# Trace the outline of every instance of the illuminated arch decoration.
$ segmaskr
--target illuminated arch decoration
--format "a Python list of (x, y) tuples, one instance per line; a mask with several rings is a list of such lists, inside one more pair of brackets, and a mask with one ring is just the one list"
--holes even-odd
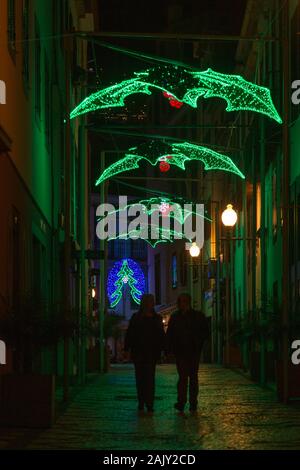
[(109, 273), (107, 281), (107, 293), (111, 308), (113, 308), (121, 301), (124, 291), (124, 286), (128, 285), (130, 289), (130, 293), (133, 300), (138, 304), (140, 304), (141, 298), (145, 291), (145, 276), (139, 264), (130, 258), (125, 258), (115, 263)]
[(161, 65), (141, 72), (136, 72), (134, 77), (103, 89), (85, 98), (70, 114), (71, 119), (83, 114), (101, 109), (126, 106), (124, 100), (129, 96), (137, 93), (152, 94), (152, 89), (158, 89), (164, 93), (165, 98), (175, 103), (184, 103), (194, 108), (197, 107), (198, 98), (223, 98), (227, 103), (226, 111), (251, 111), (263, 114), (276, 121), (283, 123), (273, 103), (269, 89), (246, 80), (238, 75), (233, 75), (216, 72), (209, 68), (205, 71), (191, 71), (178, 66), (168, 65)]
[[(182, 204), (189, 205), (195, 205), (195, 203), (189, 202), (180, 197), (176, 197), (172, 198), (165, 196), (158, 196), (150, 198), (138, 200), (131, 202), (125, 206), (121, 208), (107, 213), (105, 217), (112, 215), (117, 215), (121, 216), (122, 212), (126, 212), (126, 218), (127, 216), (127, 211), (137, 205), (142, 206), (140, 211), (147, 215), (150, 215), (154, 212), (159, 212), (162, 217), (170, 215), (170, 217), (176, 220), (182, 225), (190, 215), (196, 215), (205, 219), (211, 222), (212, 220), (207, 216), (186, 208), (182, 212)], [(100, 221), (101, 217), (96, 220)], [(177, 212), (176, 208), (180, 209)], [(175, 210), (172, 211), (172, 207)]]
[[(144, 232), (143, 228), (131, 230), (126, 232), (117, 234), (116, 237), (112, 236), (107, 239), (109, 241), (117, 239), (127, 240), (141, 239), (148, 243), (154, 249), (158, 244), (165, 243), (172, 243), (176, 240), (185, 240), (191, 243), (192, 239), (188, 238), (181, 232), (172, 229), (168, 230), (165, 229), (152, 224), (148, 224), (149, 231), (149, 235), (146, 239), (143, 234)], [(152, 232), (153, 239), (151, 237), (151, 232)]]
[(235, 174), (244, 179), (244, 174), (239, 170), (230, 157), (205, 147), (186, 142), (174, 143), (166, 143), (159, 140), (152, 140), (138, 146), (131, 148), (126, 152), (125, 156), (105, 169), (96, 182), (96, 186), (102, 183), (107, 179), (123, 172), (139, 168), (139, 162), (144, 159), (153, 166), (167, 162), (170, 166), (174, 165), (185, 171), (185, 161), (196, 160), (202, 162), (205, 170), (218, 170), (227, 171)]
[[(155, 248), (159, 243), (172, 243), (176, 240), (184, 240), (191, 242), (192, 240), (186, 236), (182, 229), (185, 222), (190, 216), (196, 216), (204, 219), (209, 222), (213, 221), (204, 213), (200, 213), (193, 209), (194, 203), (187, 201), (180, 197), (171, 198), (166, 196), (151, 197), (153, 198), (139, 200), (131, 202), (123, 207), (107, 213), (104, 217), (114, 216), (117, 221), (117, 216), (123, 217), (128, 221), (128, 211), (135, 206), (139, 204), (138, 212), (147, 215), (147, 225), (141, 223), (138, 228), (130, 230), (128, 228), (114, 235), (108, 236), (107, 241), (119, 239), (127, 240), (128, 239), (141, 239), (148, 243), (151, 247)], [(182, 226), (180, 232), (171, 226), (167, 228), (160, 224), (159, 217), (165, 218), (169, 216), (171, 220), (176, 221)], [(154, 224), (151, 217), (156, 211), (158, 218), (154, 217), (158, 224)], [(100, 217), (96, 220), (99, 222), (102, 218)], [(179, 229), (178, 225), (176, 228)]]

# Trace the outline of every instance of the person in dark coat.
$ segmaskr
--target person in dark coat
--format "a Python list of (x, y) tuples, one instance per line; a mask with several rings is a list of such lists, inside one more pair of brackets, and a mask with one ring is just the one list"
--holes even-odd
[(139, 311), (132, 316), (126, 333), (125, 342), (125, 352), (130, 353), (135, 369), (136, 384), (138, 400), (138, 410), (143, 412), (146, 405), (148, 412), (153, 412), (155, 388), (155, 372), (156, 364), (161, 357), (161, 353), (164, 348), (165, 338), (165, 334), (161, 317), (154, 311), (154, 296), (150, 294), (144, 294), (142, 297)]
[(177, 388), (178, 395), (177, 402), (174, 406), (178, 411), (183, 412), (187, 399), (188, 384), (189, 386), (189, 397), (190, 411), (194, 413), (197, 409), (198, 399), (198, 372), (202, 348), (205, 340), (209, 334), (208, 323), (204, 314), (198, 311), (193, 310), (191, 304), (191, 296), (185, 293), (178, 296), (178, 310), (170, 318), (167, 331), (167, 340), (169, 352), (175, 356), (177, 369), (179, 377)]

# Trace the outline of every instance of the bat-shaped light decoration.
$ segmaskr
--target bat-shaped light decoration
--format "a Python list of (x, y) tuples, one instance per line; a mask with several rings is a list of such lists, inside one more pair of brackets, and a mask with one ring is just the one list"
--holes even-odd
[[(186, 201), (179, 197), (175, 197), (171, 198), (166, 196), (157, 196), (152, 198), (137, 200), (130, 203), (118, 209), (105, 213), (106, 219), (108, 216), (128, 218), (128, 211), (133, 212), (136, 210), (146, 216), (150, 216), (154, 213), (163, 217), (170, 217), (180, 223), (178, 224), (183, 224), (188, 217), (195, 215), (205, 219), (210, 222), (213, 220), (206, 215), (192, 209), (195, 203)], [(101, 216), (97, 218), (98, 223), (102, 218)]]
[(152, 140), (135, 147), (131, 148), (126, 152), (125, 156), (105, 169), (96, 182), (97, 186), (107, 179), (122, 172), (132, 170), (139, 167), (139, 162), (144, 159), (154, 166), (159, 163), (162, 171), (167, 171), (170, 165), (174, 165), (184, 170), (186, 161), (195, 160), (201, 161), (204, 165), (204, 170), (221, 170), (233, 173), (244, 179), (245, 177), (242, 173), (228, 156), (224, 155), (205, 147), (186, 142), (174, 143), (166, 143), (159, 140)]
[(171, 243), (175, 240), (185, 239), (189, 242), (192, 242), (192, 239), (185, 236), (185, 234), (177, 231), (173, 229), (166, 229), (150, 223), (148, 227), (147, 225), (147, 230), (149, 230), (148, 238), (144, 236), (144, 232), (145, 228), (142, 226), (137, 229), (130, 230), (127, 232), (119, 233), (115, 236), (112, 236), (107, 239), (109, 241), (117, 239), (127, 240), (128, 239), (134, 240), (137, 239), (141, 239), (148, 243), (154, 249), (158, 244), (163, 243)]
[(223, 98), (227, 103), (226, 111), (236, 111), (247, 110), (264, 114), (282, 124), (282, 120), (273, 103), (269, 89), (246, 80), (238, 75), (233, 75), (216, 72), (209, 68), (205, 71), (191, 71), (178, 66), (166, 65), (160, 65), (142, 72), (136, 72), (134, 77), (105, 88), (85, 98), (70, 114), (71, 119), (82, 114), (106, 108), (125, 106), (124, 100), (129, 96), (138, 93), (151, 94), (153, 88), (159, 89), (173, 104), (178, 103), (175, 107), (180, 107), (180, 103), (184, 103), (196, 109), (198, 97), (207, 98)]
[[(134, 201), (119, 209), (106, 213), (105, 219), (114, 217), (114, 226), (117, 225), (117, 218), (128, 220), (128, 215), (138, 212), (142, 217), (135, 228), (125, 227), (119, 231), (108, 236), (107, 241), (118, 239), (142, 239), (148, 243), (153, 247), (160, 243), (170, 243), (177, 239), (191, 240), (187, 235), (183, 227), (188, 217), (198, 217), (211, 222), (211, 220), (204, 212), (203, 206), (199, 208), (195, 203), (189, 202), (179, 197), (156, 196), (151, 198)], [(160, 217), (165, 217), (170, 219), (166, 225), (160, 222)], [(174, 221), (172, 229), (170, 225), (171, 219)], [(98, 222), (102, 221), (102, 217), (98, 217)]]

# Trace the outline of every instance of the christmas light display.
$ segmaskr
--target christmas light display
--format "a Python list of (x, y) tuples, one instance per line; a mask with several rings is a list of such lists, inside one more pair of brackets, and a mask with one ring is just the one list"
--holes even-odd
[(153, 224), (149, 224), (146, 228), (148, 232), (146, 237), (145, 234), (145, 228), (143, 225), (138, 228), (140, 229), (135, 229), (124, 232), (119, 233), (115, 236), (111, 236), (106, 240), (110, 241), (118, 239), (126, 240), (130, 239), (133, 240), (137, 239), (141, 239), (148, 243), (154, 249), (158, 244), (163, 243), (172, 243), (176, 240), (185, 240), (192, 243), (192, 239), (185, 236), (184, 232), (179, 232), (173, 229), (166, 229)]
[(180, 109), (182, 107), (183, 103), (183, 102), (177, 100), (174, 96), (169, 93), (165, 92), (163, 92), (163, 96), (169, 100), (169, 102), (170, 106), (175, 108)]
[(124, 100), (129, 96), (137, 93), (152, 94), (152, 88), (161, 90), (172, 106), (180, 108), (182, 102), (196, 109), (199, 97), (206, 98), (223, 98), (227, 103), (226, 112), (246, 110), (261, 113), (278, 122), (283, 123), (273, 103), (269, 89), (246, 80), (238, 75), (232, 75), (216, 72), (211, 69), (204, 71), (191, 71), (178, 66), (168, 65), (160, 65), (142, 72), (137, 72), (134, 77), (103, 89), (87, 97), (71, 112), (70, 119), (74, 118), (82, 114), (106, 108), (125, 106)]
[[(133, 213), (132, 209), (137, 208), (138, 212), (150, 216), (155, 212), (159, 212), (163, 218), (169, 216), (171, 218), (178, 221), (181, 225), (184, 224), (185, 220), (192, 215), (198, 216), (211, 222), (211, 219), (202, 213), (190, 209), (197, 204), (175, 197), (171, 198), (164, 196), (158, 196), (147, 199), (137, 200), (125, 205), (118, 209), (105, 213), (105, 219), (111, 216), (120, 217), (126, 220), (128, 219), (128, 212)], [(97, 221), (99, 222), (103, 217), (98, 217)]]
[[(163, 163), (167, 165), (175, 165), (184, 171), (186, 161), (197, 160), (203, 162), (205, 170), (218, 170), (227, 171), (235, 174), (244, 179), (245, 177), (233, 162), (230, 157), (226, 156), (208, 148), (186, 142), (178, 143), (166, 143), (159, 140), (152, 140), (130, 149), (126, 152), (125, 156), (105, 169), (98, 179), (96, 185), (100, 184), (107, 179), (117, 174), (134, 169), (139, 168), (139, 162), (144, 159), (154, 166), (158, 163)], [(165, 167), (163, 171), (168, 170)]]
[(140, 305), (141, 297), (145, 291), (145, 277), (140, 265), (130, 258), (126, 258), (119, 261), (115, 262), (109, 273), (107, 281), (107, 293), (111, 308), (114, 308), (120, 301), (124, 293), (124, 285), (128, 285), (130, 289), (130, 293), (133, 300)]

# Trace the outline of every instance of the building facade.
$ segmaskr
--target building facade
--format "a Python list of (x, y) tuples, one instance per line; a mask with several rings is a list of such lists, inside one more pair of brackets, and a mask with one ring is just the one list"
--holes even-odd
[[(91, 31), (94, 27), (94, 19), (91, 8), (87, 8), (84, 2), (79, 0), (44, 2), (32, 0), (4, 0), (0, 4), (1, 82), (5, 84), (6, 100), (0, 107), (1, 216), (3, 223), (1, 234), (0, 302), (2, 316), (15, 309), (24, 310), (28, 302), (32, 303), (29, 314), (34, 315), (38, 298), (44, 303), (43, 315), (50, 318), (54, 311), (60, 311), (66, 319), (69, 311), (78, 310), (82, 316), (87, 314), (87, 263), (84, 259), (78, 260), (77, 252), (85, 249), (88, 243), (88, 183), (88, 143), (83, 122), (71, 124), (68, 118), (69, 109), (85, 92), (85, 74), (87, 69), (88, 51), (87, 43), (79, 39), (75, 33), (79, 30)], [(80, 360), (79, 344), (72, 340), (60, 339), (58, 344), (46, 345), (34, 360), (33, 369), (37, 372), (65, 375), (78, 375)], [(15, 353), (9, 348), (6, 370), (15, 371), (17, 367)]]

